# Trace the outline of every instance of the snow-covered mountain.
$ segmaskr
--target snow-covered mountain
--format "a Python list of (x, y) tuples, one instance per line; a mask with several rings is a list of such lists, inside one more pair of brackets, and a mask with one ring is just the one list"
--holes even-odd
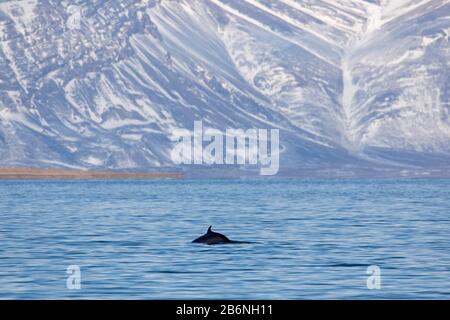
[(442, 167), (450, 163), (450, 0), (144, 0), (90, 0), (24, 0), (0, 2), (0, 166), (15, 166), (129, 169), (145, 170), (173, 165), (169, 155), (174, 144), (169, 140), (174, 128), (192, 128), (195, 120), (203, 120), (204, 125), (216, 128), (280, 128), (281, 167), (286, 170), (315, 167), (425, 166)]

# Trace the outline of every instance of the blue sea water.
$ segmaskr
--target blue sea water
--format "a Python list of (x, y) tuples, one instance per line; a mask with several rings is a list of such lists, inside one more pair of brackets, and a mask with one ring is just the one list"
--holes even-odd
[[(18, 181), (0, 182), (0, 298), (53, 299), (57, 298), (152, 299), (210, 298), (253, 299), (450, 299), (450, 180), (248, 180), (74, 181)], [(209, 225), (232, 239), (254, 242), (250, 244), (207, 246), (190, 243), (193, 239), (203, 234)], [(67, 267), (78, 264), (81, 271), (81, 289), (72, 291), (67, 288)], [(367, 287), (367, 267), (377, 265), (381, 271), (381, 288), (372, 290)]]

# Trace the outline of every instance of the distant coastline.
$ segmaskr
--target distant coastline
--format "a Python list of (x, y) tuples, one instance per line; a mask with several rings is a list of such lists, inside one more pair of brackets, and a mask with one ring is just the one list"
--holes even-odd
[(48, 169), (26, 168), (0, 168), (0, 180), (92, 180), (137, 179), (143, 180), (156, 179), (183, 179), (185, 174), (177, 172), (136, 172), (102, 171), (90, 171), (62, 169)]

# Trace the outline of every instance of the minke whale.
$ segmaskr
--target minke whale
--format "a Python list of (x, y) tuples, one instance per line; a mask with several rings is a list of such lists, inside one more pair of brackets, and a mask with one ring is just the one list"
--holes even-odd
[(203, 235), (192, 241), (192, 243), (198, 243), (211, 245), (222, 244), (240, 244), (251, 243), (249, 242), (237, 241), (231, 240), (224, 235), (216, 232), (212, 231), (212, 226), (209, 226), (207, 232)]

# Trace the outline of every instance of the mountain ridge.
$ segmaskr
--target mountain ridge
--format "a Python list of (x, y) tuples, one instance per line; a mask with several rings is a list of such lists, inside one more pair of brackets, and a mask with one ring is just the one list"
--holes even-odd
[[(288, 171), (297, 168), (355, 166), (442, 167), (448, 164), (450, 149), (448, 64), (450, 2), (441, 0), (411, 1), (314, 0), (302, 1), (207, 0), (189, 1), (74, 1), (28, 0), (0, 3), (0, 64), (4, 72), (0, 79), (0, 165), (56, 167), (80, 169), (141, 169), (174, 166), (170, 159), (171, 133), (175, 128), (192, 128), (195, 120), (203, 120), (207, 126), (218, 128), (281, 128), (281, 167)], [(77, 13), (80, 26), (73, 26)]]

